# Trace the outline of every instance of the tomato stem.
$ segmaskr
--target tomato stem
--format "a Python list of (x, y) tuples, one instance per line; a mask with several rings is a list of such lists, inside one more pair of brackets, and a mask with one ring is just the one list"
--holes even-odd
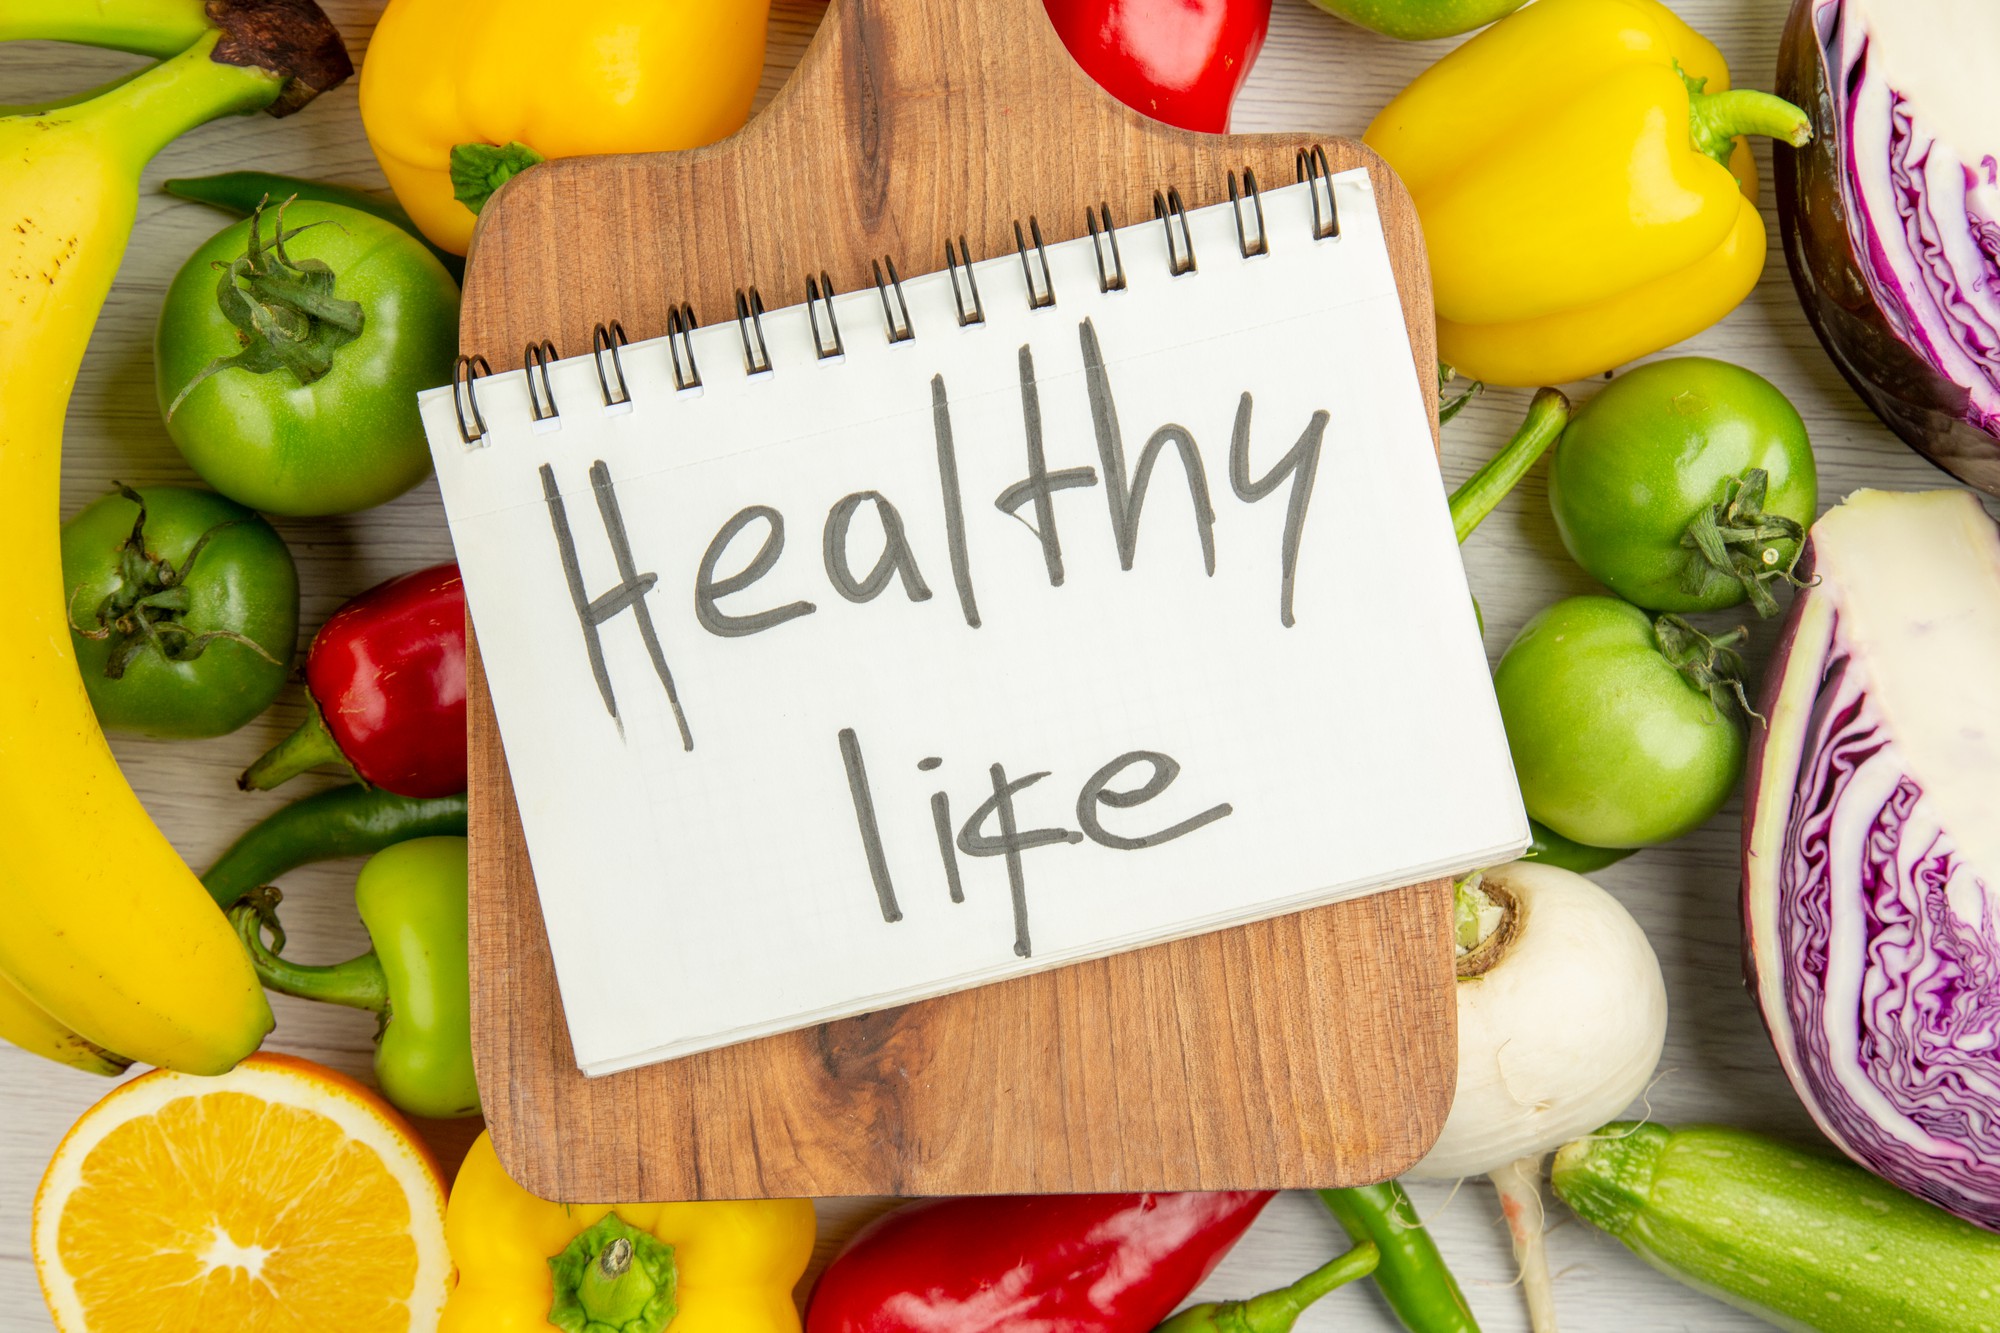
[(1568, 398), (1556, 388), (1542, 388), (1536, 392), (1520, 428), (1504, 447), (1451, 495), (1449, 503), (1457, 540), (1462, 544), (1558, 437), (1569, 422), (1571, 408)]
[[(1704, 598), (1716, 584), (1738, 583), (1761, 618), (1775, 616), (1780, 608), (1767, 585), (1780, 579), (1797, 587), (1806, 586), (1793, 572), (1804, 548), (1804, 526), (1785, 516), (1763, 512), (1770, 482), (1766, 469), (1752, 468), (1726, 482), (1723, 499), (1699, 514), (1682, 535), (1681, 546), (1688, 551), (1681, 584), (1682, 592)], [(1791, 557), (1786, 558), (1779, 543), (1791, 542)]]
[(1747, 699), (1745, 662), (1736, 647), (1748, 637), (1742, 626), (1718, 636), (1708, 636), (1680, 616), (1666, 613), (1654, 621), (1654, 635), (1660, 651), (1681, 674), (1708, 698), (1718, 716), (1732, 718), (1739, 716), (1764, 721)]

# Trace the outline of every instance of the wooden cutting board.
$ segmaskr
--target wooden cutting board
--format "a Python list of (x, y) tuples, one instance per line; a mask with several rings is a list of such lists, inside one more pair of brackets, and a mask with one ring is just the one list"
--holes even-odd
[[(1395, 1175), (1421, 1155), (1439, 1132), (1453, 1088), (1455, 1044), (1449, 885), (1432, 882), (594, 1080), (576, 1071), (505, 758), (475, 644), (470, 725), (474, 1046), (486, 1117), (506, 1168), (537, 1195), (574, 1202), (780, 1196), (1333, 1186)], [(1199, 136), (1158, 125), (1113, 101), (1073, 64), (1035, 0), (836, 0), (791, 82), (742, 134), (692, 153), (556, 161), (517, 177), (484, 211), (465, 282), (461, 342), (500, 369), (521, 364), (527, 343), (551, 338), (565, 356), (589, 353), (595, 324), (615, 317), (635, 340), (666, 334), (670, 308), (687, 301), (704, 323), (733, 319), (736, 289), (755, 285), (772, 308), (804, 300), (806, 277), (826, 269), (840, 291), (872, 284), (871, 261), (890, 255), (904, 276), (943, 267), (945, 241), (965, 237), (975, 258), (1014, 252), (1014, 222), (1037, 218), (1048, 241), (1084, 234), (1086, 209), (1106, 202), (1119, 225), (1151, 218), (1154, 191), (1176, 186), (1190, 208), (1227, 199), (1227, 173), (1250, 168), (1266, 188), (1295, 181), (1297, 151), (1321, 144), (1333, 169), (1371, 170), (1420, 377), (1436, 413), (1434, 323), (1421, 231), (1401, 182), (1360, 143), (1299, 135)]]

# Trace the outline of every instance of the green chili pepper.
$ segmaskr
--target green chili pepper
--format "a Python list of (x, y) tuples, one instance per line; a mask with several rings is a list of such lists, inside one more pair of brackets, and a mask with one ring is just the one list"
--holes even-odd
[(431, 799), (413, 799), (357, 783), (327, 789), (280, 808), (247, 831), (201, 877), (217, 904), (227, 909), (248, 893), (305, 864), (371, 854), (412, 838), (448, 835), (464, 836), (467, 831), (467, 799), (463, 794)]
[(1478, 1326), (1462, 1293), (1402, 1187), (1395, 1180), (1371, 1186), (1316, 1191), (1321, 1200), (1354, 1242), (1370, 1241), (1381, 1255), (1372, 1276), (1393, 1313), (1410, 1333), (1478, 1333)]
[(1288, 1333), (1304, 1310), (1320, 1298), (1348, 1282), (1376, 1271), (1381, 1255), (1375, 1244), (1364, 1241), (1292, 1284), (1246, 1300), (1202, 1303), (1179, 1313), (1157, 1327), (1153, 1333)]
[(1531, 845), (1520, 859), (1540, 862), (1579, 874), (1587, 875), (1629, 857), (1637, 848), (1604, 848), (1576, 842), (1535, 821), (1530, 820)]
[(389, 199), (352, 187), (257, 171), (236, 171), (201, 177), (169, 179), (161, 188), (176, 197), (217, 207), (239, 216), (249, 216), (267, 199), (274, 204), (290, 199), (336, 204), (365, 212), (389, 222), (421, 240), (445, 266), (455, 280), (463, 282), (464, 259), (432, 245), (401, 206)]
[(429, 837), (400, 842), (376, 854), (362, 870), (354, 889), (357, 909), (375, 948), (355, 958), (329, 967), (294, 964), (280, 957), (286, 939), (274, 911), (283, 896), (274, 888), (258, 888), (230, 910), (230, 917), (265, 987), (278, 993), (368, 1010), (381, 1018), (374, 1069), (383, 1093), (393, 1104), (415, 1115), (436, 1118), (471, 1116), (480, 1110), (470, 1045), (467, 839), (460, 837)]

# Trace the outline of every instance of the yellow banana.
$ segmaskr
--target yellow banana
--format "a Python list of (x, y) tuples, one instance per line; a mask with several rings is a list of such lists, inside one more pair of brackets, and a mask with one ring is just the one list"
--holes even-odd
[[(299, 5), (214, 7), (247, 20), (227, 34), (213, 30), (187, 50), (96, 98), (59, 110), (0, 119), (0, 560), (10, 573), (9, 636), (0, 661), (0, 974), (51, 1022), (106, 1052), (204, 1075), (224, 1072), (260, 1044), (272, 1018), (255, 974), (225, 918), (149, 817), (124, 779), (91, 710), (72, 651), (59, 562), (59, 480), (62, 423), (84, 350), (135, 218), (139, 172), (159, 149), (183, 132), (218, 116), (278, 104), (289, 110), (349, 73), (332, 27), (301, 33)], [(15, 1007), (4, 1034), (44, 1045), (64, 1037)], [(80, 15), (121, 7), (115, 0), (24, 0)], [(273, 47), (313, 66), (299, 79), (292, 68), (263, 69)], [(0, 0), (2, 32), (23, 0)]]
[(114, 1077), (129, 1067), (129, 1061), (98, 1048), (55, 1020), (0, 974), (0, 1038), (30, 1053), (88, 1072)]

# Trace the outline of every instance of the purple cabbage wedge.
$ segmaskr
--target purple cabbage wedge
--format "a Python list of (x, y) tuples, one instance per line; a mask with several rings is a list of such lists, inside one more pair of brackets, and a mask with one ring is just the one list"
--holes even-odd
[(1804, 308), (1832, 359), (1876, 413), (1914, 449), (1960, 479), (2000, 495), (2000, 102), (1993, 79), (2000, 50), (2000, 4), (1992, 0), (1795, 0), (1781, 49), (1777, 94), (1810, 111), (1815, 135), (1807, 148), (1776, 147), (1777, 194), (1788, 264)]
[(1767, 723), (1753, 741), (1742, 846), (1746, 973), (1786, 1073), (1821, 1128), (1847, 1155), (1893, 1183), (1986, 1228), (2000, 1230), (2000, 534), (1970, 492), (1889, 493), (1863, 490), (1811, 528), (1802, 568), (1814, 577), (1794, 600), (1762, 692)]

